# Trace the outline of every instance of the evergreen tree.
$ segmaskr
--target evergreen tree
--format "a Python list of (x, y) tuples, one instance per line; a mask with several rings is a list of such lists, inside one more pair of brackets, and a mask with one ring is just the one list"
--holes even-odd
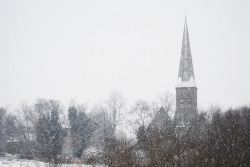
[(36, 151), (39, 157), (43, 159), (51, 159), (48, 157), (52, 156), (50, 154), (50, 144), (49, 146), (50, 140), (49, 127), (49, 123), (48, 119), (44, 116), (39, 116), (39, 118), (35, 127), (36, 135)]
[(77, 110), (74, 106), (70, 106), (72, 107), (69, 107), (68, 112), (68, 117), (70, 125), (70, 131), (74, 133), (77, 131)]
[(147, 139), (145, 129), (146, 128), (142, 125), (143, 126), (140, 126), (137, 132), (137, 141), (138, 139), (137, 143), (138, 149), (141, 149), (145, 150), (147, 145)]
[(39, 157), (43, 159), (50, 160), (48, 161), (52, 160), (55, 162), (57, 161), (57, 157), (61, 154), (63, 141), (63, 131), (61, 123), (59, 121), (59, 112), (61, 111), (61, 107), (59, 102), (58, 101), (50, 100), (38, 100), (38, 101), (35, 106), (35, 109), (38, 113), (38, 120), (35, 127), (36, 135), (36, 151)]
[(0, 108), (0, 152), (5, 152), (6, 145), (5, 132), (5, 126), (4, 121), (6, 114), (6, 110), (4, 108)]
[(59, 155), (61, 153), (62, 149), (62, 145), (63, 139), (62, 141), (63, 134), (62, 127), (59, 121), (59, 108), (57, 108), (59, 106), (54, 106), (55, 108), (52, 109), (51, 114), (51, 118), (50, 123), (51, 121), (50, 134), (51, 138), (52, 136), (51, 142), (52, 150), (52, 154), (54, 158), (55, 159), (57, 155)]
[(73, 152), (73, 156), (76, 157), (80, 158), (82, 154), (83, 150), (85, 150), (90, 139), (93, 129), (91, 126), (91, 121), (82, 109), (78, 108), (78, 110), (75, 106), (71, 106), (68, 110), (68, 115), (70, 126), (70, 133), (72, 142)]

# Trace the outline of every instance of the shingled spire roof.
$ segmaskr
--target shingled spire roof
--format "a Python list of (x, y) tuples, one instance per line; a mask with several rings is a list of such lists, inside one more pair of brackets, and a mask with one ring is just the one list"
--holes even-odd
[(189, 39), (187, 23), (186, 18), (185, 16), (184, 30), (183, 35), (182, 47), (180, 63), (179, 69), (178, 82), (185, 82), (194, 81), (194, 72), (193, 68), (191, 52)]

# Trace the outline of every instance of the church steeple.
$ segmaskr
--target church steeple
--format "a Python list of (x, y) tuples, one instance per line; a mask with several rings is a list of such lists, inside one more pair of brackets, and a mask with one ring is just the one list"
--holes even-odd
[(179, 68), (178, 81), (176, 87), (176, 106), (175, 121), (178, 127), (179, 126), (189, 126), (189, 125), (194, 118), (198, 115), (197, 108), (197, 89), (194, 77), (194, 72), (193, 68), (191, 52), (189, 38), (187, 23), (186, 18), (185, 19), (183, 37), (181, 55), (180, 64)]
[(181, 56), (179, 70), (178, 80), (182, 82), (187, 82), (191, 80), (194, 80), (194, 72), (193, 68), (191, 52), (189, 38), (187, 23), (186, 16), (185, 18), (184, 27), (183, 38), (182, 45)]

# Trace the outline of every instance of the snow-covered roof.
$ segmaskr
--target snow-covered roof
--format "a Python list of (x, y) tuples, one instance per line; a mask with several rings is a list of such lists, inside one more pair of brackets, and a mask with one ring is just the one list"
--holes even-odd
[(196, 83), (193, 77), (191, 76), (190, 80), (188, 81), (182, 81), (182, 79), (183, 78), (179, 77), (176, 85), (176, 88), (187, 87), (196, 87)]

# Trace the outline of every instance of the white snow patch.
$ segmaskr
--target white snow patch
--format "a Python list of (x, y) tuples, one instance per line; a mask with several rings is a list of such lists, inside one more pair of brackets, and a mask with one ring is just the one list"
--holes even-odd
[(91, 147), (87, 148), (87, 149), (83, 151), (83, 156), (82, 154), (83, 157), (88, 159), (89, 158), (93, 157), (94, 159), (94, 157), (99, 158), (101, 156), (102, 152), (101, 150), (94, 147)]
[[(0, 167), (47, 167), (52, 166), (47, 163), (41, 162), (42, 161), (30, 160), (14, 159), (10, 159), (5, 157), (5, 158), (0, 157)], [(92, 167), (92, 165), (76, 164), (61, 164), (58, 166), (63, 167)], [(102, 167), (105, 165), (96, 165), (96, 167)]]
[(176, 85), (176, 88), (187, 87), (196, 87), (196, 83), (193, 77), (191, 77), (189, 81), (182, 81), (182, 79), (183, 78), (179, 77)]

